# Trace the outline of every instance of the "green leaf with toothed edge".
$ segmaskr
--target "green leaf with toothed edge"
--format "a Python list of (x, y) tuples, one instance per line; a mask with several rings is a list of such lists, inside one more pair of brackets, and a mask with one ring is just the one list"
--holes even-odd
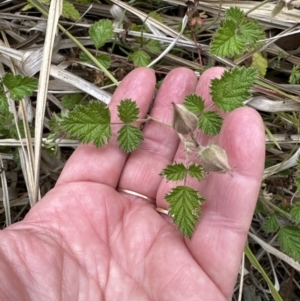
[(133, 151), (139, 148), (140, 143), (143, 141), (143, 136), (141, 130), (137, 127), (131, 125), (125, 124), (127, 125), (122, 126), (120, 130), (118, 132), (117, 140), (121, 149), (125, 152), (128, 153)]
[(190, 94), (185, 97), (183, 105), (190, 111), (195, 114), (197, 115), (201, 113), (204, 109), (204, 101), (199, 95), (192, 93), (194, 94)]
[(231, 111), (243, 105), (243, 101), (247, 100), (250, 95), (249, 91), (251, 87), (252, 87), (257, 76), (257, 70), (254, 68), (247, 68), (243, 67), (241, 68), (233, 68), (231, 71), (227, 71), (223, 73), (221, 78), (219, 79), (216, 78), (211, 81), (211, 93), (213, 100), (217, 106), (225, 112)]
[(197, 190), (191, 188), (186, 186), (178, 186), (172, 189), (165, 197), (166, 201), (170, 204), (169, 209), (169, 213), (173, 218), (174, 223), (178, 226), (178, 228), (185, 237), (191, 238), (195, 230), (197, 224), (199, 220), (201, 211), (200, 210), (200, 205), (204, 203), (205, 199), (200, 195)]
[(175, 161), (175, 163), (168, 165), (167, 166), (160, 174), (161, 176), (165, 177), (167, 181), (179, 181), (183, 180), (186, 176), (187, 172), (187, 170), (183, 163), (176, 163)]
[(87, 105), (80, 105), (76, 106), (74, 110), (68, 114), (61, 123), (61, 127), (69, 134), (73, 137), (77, 137), (80, 142), (85, 143), (93, 142), (96, 147), (102, 147), (110, 141), (111, 137), (110, 112), (106, 105), (102, 102), (93, 101)]
[(135, 121), (138, 119), (139, 109), (136, 104), (136, 102), (135, 102), (130, 99), (123, 99), (125, 100), (121, 100), (121, 101), (117, 108), (118, 110), (118, 115), (121, 120), (126, 123)]
[(291, 257), (298, 262), (300, 262), (300, 228), (296, 226), (292, 226), (288, 225), (290, 226), (285, 226), (280, 229), (278, 235), (280, 245), (282, 250)]
[(207, 135), (217, 135), (220, 131), (222, 126), (223, 120), (223, 119), (217, 112), (213, 111), (206, 111), (201, 114), (198, 121), (198, 127)]
[(202, 166), (198, 164), (191, 164), (188, 169), (188, 174), (193, 178), (195, 178), (199, 180), (199, 181), (204, 179), (204, 174), (205, 172)]

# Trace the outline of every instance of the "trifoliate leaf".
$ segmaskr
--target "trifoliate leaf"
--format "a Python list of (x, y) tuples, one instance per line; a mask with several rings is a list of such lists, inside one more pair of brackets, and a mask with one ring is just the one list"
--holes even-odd
[(201, 165), (195, 164), (193, 164), (189, 166), (188, 170), (188, 174), (193, 178), (195, 178), (199, 180), (203, 180), (204, 178), (204, 171)]
[(206, 111), (208, 112), (203, 112), (200, 116), (198, 123), (198, 127), (207, 135), (216, 135), (219, 133), (222, 126), (223, 119), (222, 118), (217, 112), (211, 111)]
[(140, 143), (143, 141), (143, 137), (142, 133), (140, 129), (134, 126), (130, 125), (125, 125), (121, 127), (121, 128), (118, 132), (117, 140), (121, 149), (126, 153), (131, 152), (139, 148)]
[(278, 234), (279, 234), (278, 238), (282, 250), (298, 262), (300, 262), (300, 228), (296, 226), (285, 226), (280, 229)]
[(104, 19), (95, 23), (91, 26), (89, 30), (89, 34), (92, 40), (96, 47), (96, 48), (100, 48), (101, 47), (111, 39), (112, 39), (114, 34), (113, 31), (113, 26), (111, 21), (107, 19), (105, 21)]
[[(97, 54), (95, 57), (100, 63), (103, 67), (107, 69), (109, 68), (111, 64), (111, 60), (109, 56), (104, 54)], [(81, 53), (80, 56), (80, 60), (87, 63), (91, 64), (95, 64), (90, 59), (85, 53)]]
[(242, 10), (236, 7), (227, 10), (225, 16), (225, 20), (217, 31), (212, 41), (210, 46), (210, 50), (212, 54), (224, 57), (229, 56), (239, 55), (243, 53), (246, 49), (247, 45), (256, 43), (265, 36), (263, 28), (259, 24), (256, 20), (250, 19), (244, 16), (244, 14)]
[(147, 53), (140, 49), (139, 49), (135, 51), (128, 56), (130, 60), (132, 60), (135, 66), (146, 66), (150, 64), (151, 60), (150, 56)]
[(9, 109), (8, 101), (4, 91), (2, 85), (0, 85), (0, 113), (2, 113), (2, 114), (8, 111)]
[(118, 110), (118, 115), (121, 120), (125, 123), (132, 122), (136, 121), (138, 119), (139, 109), (136, 104), (136, 102), (131, 100), (132, 99), (125, 99), (121, 101), (117, 108)]
[(200, 216), (200, 205), (206, 200), (201, 196), (199, 195), (197, 190), (191, 188), (186, 186), (178, 186), (165, 196), (166, 201), (170, 204), (169, 213), (173, 218), (174, 222), (185, 237), (191, 238), (193, 234)]
[(292, 220), (296, 222), (300, 222), (300, 202), (299, 202), (295, 204), (292, 209), (290, 213), (291, 215)]
[(186, 96), (184, 100), (184, 105), (187, 109), (195, 114), (201, 114), (204, 109), (204, 101), (199, 95), (195, 94), (190, 94)]
[(9, 91), (10, 93), (11, 98), (15, 100), (20, 100), (26, 96), (30, 96), (32, 94), (33, 90), (37, 89), (38, 81), (37, 79), (24, 76), (23, 78), (20, 74), (14, 75), (10, 73), (6, 73), (2, 79), (2, 81)]
[(279, 228), (280, 224), (279, 226), (278, 220), (275, 214), (270, 214), (272, 215), (267, 216), (264, 221), (263, 227), (266, 232), (276, 232)]
[(167, 166), (160, 174), (161, 176), (165, 177), (167, 181), (180, 181), (184, 179), (186, 177), (187, 171), (186, 167), (181, 163), (176, 163), (175, 161), (175, 163), (168, 165)]
[(213, 39), (210, 45), (210, 51), (213, 55), (225, 57), (227, 56), (231, 57), (237, 54), (242, 54), (245, 49), (245, 40), (241, 35), (236, 33), (236, 24), (233, 20), (229, 20), (224, 22), (222, 26), (217, 30)]
[(266, 74), (268, 66), (268, 61), (264, 58), (260, 52), (255, 52), (252, 57), (252, 62), (251, 67), (257, 68), (259, 76), (264, 77)]
[(80, 142), (85, 143), (93, 142), (95, 146), (100, 147), (104, 146), (110, 140), (111, 136), (110, 116), (110, 112), (106, 105), (102, 102), (93, 101), (88, 105), (79, 105), (65, 118), (61, 124), (62, 128), (68, 132), (72, 136), (77, 137)]
[(62, 16), (65, 18), (70, 19), (75, 21), (79, 19), (80, 19), (80, 14), (78, 10), (77, 10), (73, 4), (65, 0), (63, 1)]
[(65, 94), (61, 99), (61, 103), (63, 107), (70, 110), (74, 109), (75, 106), (82, 103), (84, 98), (84, 94), (78, 93), (74, 93), (76, 94)]
[(161, 50), (161, 45), (159, 41), (155, 40), (148, 40), (145, 45), (146, 49), (154, 53), (159, 53)]
[(211, 83), (211, 93), (213, 100), (217, 106), (225, 112), (231, 111), (238, 107), (242, 106), (243, 102), (248, 98), (250, 94), (249, 91), (252, 86), (257, 75), (257, 70), (253, 68), (247, 68), (243, 67), (241, 68), (234, 68), (230, 71), (225, 71), (220, 79), (213, 79)]

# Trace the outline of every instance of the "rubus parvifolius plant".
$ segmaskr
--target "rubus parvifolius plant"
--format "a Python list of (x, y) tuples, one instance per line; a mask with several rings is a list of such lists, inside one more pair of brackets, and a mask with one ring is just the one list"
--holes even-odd
[[(195, 137), (197, 131), (202, 131), (207, 135), (217, 135), (222, 127), (222, 117), (216, 112), (205, 108), (203, 99), (194, 93), (185, 97), (183, 104), (173, 104), (173, 116), (172, 127), (178, 134), (185, 148), (186, 158), (185, 163), (175, 162), (165, 167), (160, 174), (168, 181), (175, 181), (179, 184), (164, 196), (169, 205), (169, 213), (177, 227), (186, 237), (191, 238), (201, 214), (201, 205), (205, 200), (197, 190), (187, 186), (187, 176), (202, 181), (208, 172), (227, 172), (231, 169), (228, 163), (226, 152), (220, 147), (214, 144), (207, 146), (199, 145)], [(110, 111), (104, 103), (97, 101), (93, 101), (87, 105), (77, 105), (62, 121), (60, 126), (69, 135), (84, 143), (93, 142), (96, 147), (103, 147), (110, 141), (112, 134), (111, 128), (114, 124), (110, 121)], [(211, 95), (216, 106), (225, 112), (231, 111), (238, 107), (242, 106), (244, 101), (249, 97), (249, 91), (257, 75), (256, 69), (243, 67), (224, 72), (221, 79), (213, 79), (211, 83)], [(118, 106), (118, 116), (123, 124), (117, 133), (117, 140), (121, 149), (127, 153), (135, 151), (143, 140), (143, 134), (136, 122), (156, 121), (149, 116), (145, 119), (138, 119), (139, 111), (135, 101), (130, 99), (123, 99)], [(200, 163), (191, 162), (190, 158), (191, 152), (197, 154)]]

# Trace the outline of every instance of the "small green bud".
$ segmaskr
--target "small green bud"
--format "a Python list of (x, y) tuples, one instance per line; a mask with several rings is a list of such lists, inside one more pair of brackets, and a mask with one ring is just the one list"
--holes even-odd
[(177, 131), (179, 134), (183, 134), (183, 135), (192, 133), (197, 127), (198, 123), (198, 119), (196, 115), (187, 109), (184, 105), (172, 103), (173, 105), (173, 116), (172, 125), (173, 129)]
[(226, 172), (231, 170), (231, 168), (229, 165), (227, 155), (224, 149), (223, 149), (217, 145), (213, 144), (209, 145), (210, 146), (200, 148), (199, 154), (201, 161), (201, 163), (204, 168), (207, 172)]

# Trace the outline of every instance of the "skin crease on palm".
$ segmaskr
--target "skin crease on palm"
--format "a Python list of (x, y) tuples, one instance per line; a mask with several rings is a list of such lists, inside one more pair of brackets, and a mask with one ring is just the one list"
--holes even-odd
[[(143, 127), (144, 139), (141, 148), (130, 155), (121, 152), (114, 139), (105, 148), (99, 149), (90, 144), (79, 146), (67, 163), (55, 187), (39, 202), (32, 208), (23, 221), (10, 226), (0, 232), (0, 265), (1, 281), (0, 292), (1, 300), (39, 300), (73, 300), (171, 301), (195, 300), (216, 301), (231, 300), (233, 289), (237, 276), (243, 250), (261, 182), (264, 162), (264, 128), (259, 114), (252, 109), (244, 107), (227, 114), (220, 135), (212, 141), (226, 150), (230, 165), (234, 169), (229, 173), (210, 173), (203, 182), (190, 182), (207, 200), (202, 209), (201, 219), (191, 240), (184, 238), (172, 223), (171, 218), (155, 211), (155, 205), (167, 209), (167, 204), (163, 197), (174, 184), (168, 183), (158, 175), (162, 169), (171, 162), (184, 160), (184, 154), (177, 135), (173, 130), (153, 122), (148, 123)], [(182, 103), (185, 95), (196, 92), (206, 100), (206, 105), (210, 105), (209, 86), (212, 78), (221, 76), (224, 68), (214, 67), (204, 72), (198, 80), (193, 72), (185, 68), (177, 68), (168, 74), (156, 97), (151, 115), (161, 121), (171, 123), (172, 117), (172, 102)], [(146, 115), (155, 87), (155, 76), (153, 71), (145, 68), (138, 68), (129, 74), (118, 87), (111, 101), (112, 122), (117, 120), (116, 106), (123, 98), (130, 98), (138, 102), (141, 118)], [(140, 198), (116, 191), (117, 187), (132, 190), (157, 200), (155, 204)], [(202, 144), (209, 144), (209, 137), (197, 137)]]

